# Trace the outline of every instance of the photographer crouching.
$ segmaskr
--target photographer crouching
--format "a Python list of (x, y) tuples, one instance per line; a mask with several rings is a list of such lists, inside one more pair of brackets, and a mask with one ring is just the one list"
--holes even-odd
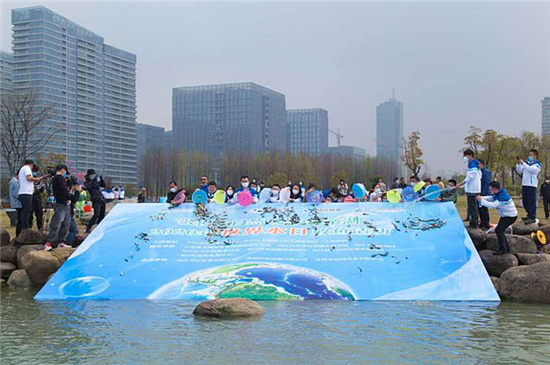
[(49, 231), (44, 249), (46, 251), (52, 250), (52, 243), (58, 242), (58, 247), (70, 247), (66, 242), (69, 231), (71, 220), (71, 195), (68, 187), (66, 178), (69, 173), (67, 166), (63, 164), (61, 164), (56, 167), (56, 172), (52, 180), (52, 189), (55, 200), (54, 209), (54, 213), (49, 227)]
[(89, 192), (93, 210), (94, 212), (92, 217), (88, 224), (86, 229), (86, 233), (90, 233), (92, 228), (95, 223), (99, 224), (103, 219), (105, 215), (105, 211), (106, 207), (105, 199), (101, 191), (102, 187), (106, 187), (105, 181), (104, 181), (102, 176), (97, 174), (94, 169), (89, 169), (85, 177), (84, 188)]

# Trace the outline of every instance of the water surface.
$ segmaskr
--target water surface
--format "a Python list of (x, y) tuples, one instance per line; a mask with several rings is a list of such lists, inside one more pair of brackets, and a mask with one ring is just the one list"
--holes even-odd
[(549, 363), (550, 345), (550, 306), (515, 303), (443, 302), (361, 302), (327, 301), (260, 302), (267, 312), (263, 319), (229, 321), (197, 319), (191, 314), (197, 302), (132, 300), (116, 301), (33, 301), (33, 290), (15, 290), (2, 285), (0, 306), (1, 332), (0, 360), (2, 364), (68, 364), (79, 363), (102, 364), (200, 364), (262, 364), (347, 363), (474, 364)]

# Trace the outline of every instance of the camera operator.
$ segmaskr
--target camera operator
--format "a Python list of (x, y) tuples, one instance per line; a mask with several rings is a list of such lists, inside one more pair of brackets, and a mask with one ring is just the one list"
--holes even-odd
[(105, 215), (105, 210), (106, 206), (105, 199), (102, 193), (101, 188), (106, 186), (105, 182), (102, 176), (97, 174), (94, 169), (89, 169), (85, 177), (84, 188), (88, 191), (90, 195), (90, 199), (92, 203), (92, 207), (94, 211), (93, 215), (86, 228), (86, 233), (90, 233), (92, 228), (95, 223), (99, 224), (103, 219)]
[(55, 200), (54, 209), (54, 213), (50, 225), (46, 243), (44, 249), (46, 251), (52, 250), (52, 243), (59, 242), (58, 247), (71, 247), (66, 244), (66, 240), (69, 232), (71, 214), (71, 195), (68, 188), (66, 178), (69, 173), (67, 166), (63, 164), (61, 164), (56, 167), (56, 173), (52, 180), (52, 189)]

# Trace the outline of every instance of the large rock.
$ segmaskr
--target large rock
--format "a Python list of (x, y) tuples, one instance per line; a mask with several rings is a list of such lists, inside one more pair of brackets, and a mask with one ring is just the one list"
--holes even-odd
[(16, 239), (18, 244), (23, 245), (27, 245), (44, 244), (46, 241), (47, 236), (45, 232), (38, 231), (31, 229), (27, 229), (23, 231), (22, 231)]
[(229, 299), (219, 299), (206, 301), (199, 304), (195, 309), (193, 313), (194, 315), (199, 316), (221, 318), (239, 318), (246, 317), (261, 316), (265, 313), (263, 308), (257, 303), (248, 299), (236, 298), (231, 298)]
[(0, 262), (0, 278), (4, 279), (8, 279), (12, 272), (16, 270), (16, 266), (12, 263), (8, 262)]
[(518, 253), (515, 255), (519, 258), (518, 259), (520, 265), (532, 265), (541, 262), (550, 262), (550, 255), (542, 253), (543, 254), (532, 254), (522, 253)]
[(24, 268), (22, 260), (25, 255), (32, 251), (41, 251), (45, 248), (44, 247), (41, 243), (37, 245), (28, 245), (22, 246), (18, 249), (17, 254), (17, 265), (18, 269), (26, 269)]
[(48, 277), (59, 269), (61, 265), (60, 261), (56, 258), (52, 252), (44, 251), (31, 251), (22, 258), (22, 263), (30, 279), (37, 284), (43, 284), (47, 282)]
[(478, 228), (476, 228), (466, 227), (467, 231), (474, 244), (474, 245), (479, 252), (485, 248), (485, 242), (487, 238), (487, 234), (486, 231)]
[(492, 276), (490, 278), (492, 282), (492, 284), (493, 284), (496, 291), (498, 292), (498, 284), (500, 279), (496, 277)]
[(4, 228), (0, 228), (0, 247), (6, 246), (10, 244), (11, 238), (9, 232), (7, 232)]
[(526, 225), (523, 220), (518, 219), (518, 221), (512, 225), (513, 234), (518, 235), (529, 235), (533, 232), (537, 231), (539, 228), (538, 224), (534, 223), (532, 224)]
[(59, 260), (62, 265), (72, 254), (75, 250), (74, 248), (70, 247), (66, 247), (64, 248), (56, 248), (52, 250), (53, 255)]
[(543, 253), (550, 254), (550, 244), (547, 244), (543, 246), (542, 251)]
[(76, 235), (72, 243), (71, 242), (71, 246), (76, 248), (77, 247), (84, 241), (86, 237), (85, 237), (81, 235)]
[[(513, 254), (518, 253), (537, 253), (537, 247), (536, 245), (529, 236), (510, 235), (506, 235), (508, 243), (509, 252)], [(490, 234), (487, 239), (485, 243), (486, 249), (495, 251), (499, 249), (498, 240), (496, 234)]]
[(28, 287), (33, 285), (25, 270), (20, 269), (18, 270), (13, 271), (9, 278), (7, 283), (9, 286), (20, 287)]
[(0, 247), (0, 261), (5, 262), (10, 262), (14, 264), (17, 264), (17, 254), (18, 248), (11, 244), (6, 246)]
[(509, 269), (501, 275), (499, 282), (499, 293), (503, 298), (520, 300), (530, 302), (550, 304), (550, 262), (542, 262), (533, 265), (514, 267)]
[(483, 250), (479, 252), (479, 254), (490, 276), (500, 277), (500, 275), (508, 269), (512, 267), (518, 266), (518, 261), (517, 257), (511, 254), (501, 255), (493, 255), (494, 251), (488, 250)]

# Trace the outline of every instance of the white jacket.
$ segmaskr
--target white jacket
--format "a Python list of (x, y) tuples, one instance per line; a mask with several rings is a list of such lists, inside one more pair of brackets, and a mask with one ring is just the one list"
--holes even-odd
[(538, 187), (538, 175), (541, 169), (541, 165), (540, 161), (536, 160), (537, 161), (529, 162), (525, 161), (520, 164), (516, 164), (516, 170), (518, 174), (522, 175), (522, 186)]
[(505, 189), (501, 189), (497, 194), (490, 196), (483, 197), (481, 201), (480, 200), (480, 205), (489, 208), (495, 208), (498, 212), (501, 217), (517, 217), (518, 213), (514, 203)]
[(462, 184), (465, 184), (465, 192), (469, 194), (477, 194), (481, 193), (481, 178), (482, 174), (479, 165), (479, 160), (473, 159), (468, 163), (468, 167), (466, 173), (466, 177)]

